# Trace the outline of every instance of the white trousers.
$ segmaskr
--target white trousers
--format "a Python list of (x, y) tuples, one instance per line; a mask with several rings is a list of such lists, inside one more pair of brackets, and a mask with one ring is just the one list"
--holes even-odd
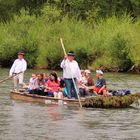
[(23, 82), (24, 78), (24, 73), (21, 73), (19, 74), (13, 78), (14, 84), (14, 89), (17, 89), (18, 91), (20, 84), (22, 87), (26, 84)]

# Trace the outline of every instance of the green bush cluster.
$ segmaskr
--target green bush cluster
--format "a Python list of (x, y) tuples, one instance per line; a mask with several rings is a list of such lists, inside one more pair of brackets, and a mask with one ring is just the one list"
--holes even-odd
[[(76, 20), (68, 17), (61, 17), (61, 11), (54, 8), (46, 7), (42, 11), (42, 16), (38, 17), (34, 16), (35, 15), (29, 16), (25, 11), (21, 11), (20, 16), (15, 16), (13, 21), (9, 23), (1, 23), (0, 26), (0, 64), (3, 66), (8, 66), (11, 64), (12, 60), (16, 58), (17, 51), (21, 50), (25, 51), (29, 67), (47, 68), (54, 69), (59, 68), (59, 65), (64, 56), (59, 39), (62, 37), (67, 51), (72, 50), (76, 52), (77, 56), (77, 60), (82, 68), (91, 67), (93, 70), (100, 66), (105, 66), (109, 68), (114, 67), (123, 71), (127, 71), (134, 65), (140, 65), (140, 20), (135, 20), (130, 17), (125, 15), (121, 17), (112, 16), (111, 18), (102, 19), (98, 22), (90, 21), (90, 23), (85, 22)], [(49, 16), (53, 14), (52, 18)]]

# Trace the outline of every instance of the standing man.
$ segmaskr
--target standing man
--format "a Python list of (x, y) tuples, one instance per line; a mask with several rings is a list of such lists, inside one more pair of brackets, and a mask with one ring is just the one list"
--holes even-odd
[[(80, 69), (77, 62), (73, 59), (75, 59), (75, 53), (73, 51), (69, 51), (67, 55), (67, 57), (66, 55), (63, 61), (62, 61), (60, 66), (61, 66), (62, 69), (63, 67), (63, 76), (66, 87), (68, 94), (68, 98), (71, 98), (72, 96), (76, 98), (77, 98), (76, 90), (72, 79), (74, 79), (75, 84), (78, 92), (79, 94), (78, 81), (79, 83), (82, 79), (82, 78), (81, 74)], [(73, 96), (72, 94), (73, 92)]]
[[(26, 71), (27, 67), (27, 63), (24, 58), (24, 54), (25, 56), (24, 52), (20, 51), (19, 53), (18, 51), (18, 59), (15, 60), (10, 70), (9, 74), (10, 76), (15, 75), (16, 75), (17, 73), (18, 75), (13, 78), (14, 80), (14, 90), (18, 90), (19, 86), (19, 85), (23, 86), (26, 84), (23, 82), (24, 76), (24, 72)], [(19, 73), (20, 73), (19, 75), (18, 73)]]

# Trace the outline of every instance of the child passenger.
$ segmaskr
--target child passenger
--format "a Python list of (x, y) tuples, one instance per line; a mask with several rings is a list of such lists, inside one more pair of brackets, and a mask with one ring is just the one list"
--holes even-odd
[(96, 84), (94, 88), (94, 92), (96, 95), (100, 95), (99, 94), (101, 95), (104, 94), (102, 95), (107, 96), (106, 81), (103, 75), (103, 72), (100, 70), (96, 70), (96, 75), (97, 79)]
[(43, 73), (44, 82), (46, 83), (48, 81), (49, 77), (47, 73)]
[(37, 79), (37, 75), (33, 73), (31, 79), (30, 77), (28, 89), (31, 94), (32, 92), (32, 91), (38, 87)]
[(50, 75), (50, 78), (49, 79), (46, 83), (46, 89), (48, 93), (48, 95), (53, 97), (54, 96), (56, 98), (63, 98), (63, 93), (61, 92), (59, 92), (60, 87), (60, 83), (58, 79), (57, 74), (54, 72), (53, 71)]

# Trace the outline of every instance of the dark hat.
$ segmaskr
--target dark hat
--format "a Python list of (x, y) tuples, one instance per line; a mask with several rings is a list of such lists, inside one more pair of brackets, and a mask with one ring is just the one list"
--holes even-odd
[(73, 51), (69, 51), (67, 55), (70, 56), (75, 56), (75, 53)]
[(18, 54), (19, 55), (23, 55), (24, 57), (25, 53), (23, 51), (19, 51)]

